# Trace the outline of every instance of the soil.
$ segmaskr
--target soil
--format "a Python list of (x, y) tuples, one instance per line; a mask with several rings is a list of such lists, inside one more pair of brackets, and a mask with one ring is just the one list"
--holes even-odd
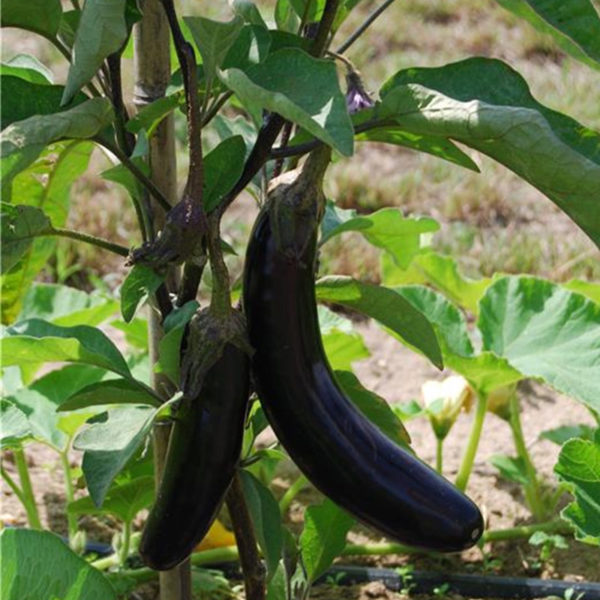
[[(600, 552), (592, 547), (572, 542), (567, 550), (555, 550), (549, 560), (542, 562), (539, 558), (539, 549), (524, 542), (488, 544), (483, 553), (475, 549), (441, 559), (413, 556), (348, 557), (337, 562), (396, 568), (409, 565), (417, 569), (450, 572), (483, 572), (509, 575), (564, 579), (571, 581), (591, 581), (599, 579)], [(393, 404), (419, 398), (421, 384), (428, 379), (435, 379), (445, 376), (423, 358), (406, 349), (371, 322), (361, 322), (356, 325), (371, 352), (371, 357), (355, 364), (355, 371), (363, 383)], [(498, 529), (531, 522), (519, 486), (499, 478), (488, 459), (495, 453), (513, 454), (511, 433), (506, 423), (491, 413), (486, 419), (474, 469), (467, 492), (481, 507), (489, 528)], [(552, 471), (560, 448), (554, 444), (537, 438), (542, 431), (566, 424), (592, 423), (587, 411), (574, 401), (535, 384), (528, 383), (521, 388), (523, 427), (527, 444), (539, 473), (552, 484), (555, 480)], [(66, 533), (62, 471), (58, 468), (56, 455), (49, 449), (39, 444), (31, 444), (26, 450), (41, 517), (45, 526), (59, 533)], [(350, 599), (357, 600), (402, 598), (407, 596), (386, 590), (382, 584), (375, 582), (357, 586), (339, 586), (328, 584), (315, 587), (311, 597), (321, 600)], [(456, 475), (464, 443), (468, 435), (472, 416), (464, 413), (459, 419), (447, 438), (444, 449), (444, 474), (451, 480)], [(432, 464), (434, 460), (435, 440), (428, 422), (423, 417), (406, 422), (414, 448), (420, 457)], [(117, 527), (116, 523), (107, 518), (87, 517), (80, 523), (90, 539), (109, 542)], [(2, 492), (1, 520), (6, 524), (25, 525), (25, 514), (13, 493), (4, 485)], [(309, 489), (300, 494), (290, 508), (290, 524), (300, 524), (305, 505), (319, 498), (316, 491)], [(297, 474), (292, 463), (283, 463), (275, 480), (275, 492), (282, 493)], [(349, 541), (357, 543), (385, 541), (365, 528), (357, 527), (349, 534)], [(9, 454), (4, 462), (5, 469), (16, 478), (15, 468)], [(154, 586), (146, 586), (144, 594), (135, 597), (150, 600), (154, 593)], [(72, 460), (75, 466), (80, 457), (74, 454)]]

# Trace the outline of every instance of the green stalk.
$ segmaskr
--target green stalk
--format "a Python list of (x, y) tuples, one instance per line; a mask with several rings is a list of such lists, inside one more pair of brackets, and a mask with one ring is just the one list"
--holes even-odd
[(286, 491), (282, 497), (279, 502), (279, 506), (281, 514), (284, 515), (290, 507), (291, 503), (300, 491), (306, 487), (308, 483), (308, 479), (304, 475), (300, 475), (291, 485)]
[(15, 481), (12, 478), (8, 472), (2, 467), (0, 467), (0, 471), (3, 479), (4, 479), (25, 509), (26, 505), (26, 502), (22, 491)]
[(21, 485), (22, 497), (23, 502), (27, 515), (29, 526), (33, 529), (42, 529), (41, 523), (29, 474), (26, 458), (22, 446), (13, 451)]
[(96, 236), (64, 228), (53, 228), (44, 233), (38, 235), (52, 235), (77, 240), (109, 251), (121, 256), (126, 257), (129, 255), (129, 249), (125, 247)]
[(477, 392), (477, 402), (476, 409), (467, 446), (464, 452), (462, 461), (455, 483), (456, 487), (462, 491), (466, 489), (473, 466), (480, 438), (487, 407), (487, 396), (480, 392)]
[(60, 453), (60, 457), (65, 480), (65, 493), (67, 505), (68, 536), (70, 545), (74, 537), (78, 530), (78, 526), (77, 517), (68, 510), (68, 505), (74, 501), (74, 489), (72, 479), (71, 468), (69, 462), (67, 449), (66, 451)]
[(119, 563), (122, 567), (125, 563), (129, 554), (131, 537), (131, 521), (125, 521), (123, 524), (123, 529), (120, 549), (119, 556)]
[(510, 402), (510, 418), (509, 422), (518, 456), (522, 461), (525, 467), (525, 471), (528, 482), (524, 486), (524, 490), (529, 507), (533, 515), (536, 520), (543, 519), (546, 512), (542, 497), (536, 470), (526, 446), (521, 423), (520, 412), (520, 406), (518, 397), (515, 392), (511, 397)]
[(436, 469), (438, 473), (442, 474), (443, 464), (443, 448), (444, 438), (436, 437)]
[(482, 539), (484, 543), (489, 542), (494, 542), (528, 538), (534, 533), (540, 531), (548, 533), (554, 533), (567, 534), (572, 533), (572, 529), (567, 522), (560, 519), (556, 519), (532, 525), (528, 525), (496, 530), (491, 530), (484, 532)]

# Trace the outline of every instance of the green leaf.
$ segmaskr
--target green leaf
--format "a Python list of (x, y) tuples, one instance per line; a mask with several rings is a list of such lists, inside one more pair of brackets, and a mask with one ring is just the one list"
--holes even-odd
[[(48, 85), (53, 83), (53, 75), (51, 71), (33, 55), (25, 54), (17, 54), (0, 65), (0, 74), (3, 76), (15, 76), (31, 83)], [(2, 80), (3, 92), (3, 97), (5, 92), (4, 90), (5, 80)], [(21, 102), (25, 99), (21, 97)], [(5, 115), (2, 115), (3, 120)], [(5, 110), (3, 105), (3, 112)]]
[(76, 9), (68, 11), (64, 11), (61, 17), (58, 32), (59, 39), (64, 42), (69, 49), (72, 49), (74, 43), (77, 30), (81, 16), (81, 10)]
[(99, 329), (83, 325), (71, 327), (58, 326), (39, 319), (31, 319), (19, 323), (6, 330), (7, 337), (2, 338), (3, 361), (6, 366), (14, 365), (23, 366), (48, 362), (70, 362), (81, 363), (99, 367), (112, 371), (127, 378), (131, 378), (131, 374), (125, 360), (113, 342)]
[[(38, 440), (50, 445), (61, 452), (67, 448), (70, 433), (65, 431), (65, 427), (61, 427), (61, 415), (56, 412), (58, 407), (70, 396), (86, 386), (101, 379), (106, 375), (105, 371), (93, 367), (78, 365), (71, 365), (49, 372), (31, 384), (13, 392), (9, 400), (25, 414), (33, 437)], [(90, 417), (89, 411), (84, 417)]]
[[(12, 182), (12, 194), (19, 199), (19, 203), (40, 208), (50, 219), (54, 227), (63, 227), (66, 221), (70, 202), (70, 191), (73, 184), (86, 169), (93, 149), (93, 144), (88, 142), (71, 142), (57, 144), (48, 148), (46, 152), (29, 168), (14, 178)], [(3, 291), (1, 301), (2, 323), (7, 324), (13, 322), (21, 310), (21, 306), (25, 293), (40, 270), (44, 267), (56, 244), (55, 239), (48, 237), (35, 239), (31, 248), (9, 272), (2, 276), (1, 282)]]
[(31, 0), (24, 2), (21, 0), (3, 0), (2, 4), (1, 19), (1, 27), (15, 27), (34, 32), (48, 38), (53, 38), (58, 30), (62, 12), (62, 8), (60, 0)]
[(120, 293), (121, 297), (121, 312), (125, 322), (130, 322), (134, 316), (139, 304), (148, 297), (154, 294), (164, 280), (163, 276), (157, 273), (150, 267), (140, 264), (135, 264), (127, 276), (121, 287)]
[(4, 274), (16, 265), (30, 248), (35, 237), (46, 235), (53, 230), (49, 218), (39, 209), (32, 206), (7, 204), (1, 202), (2, 240), (1, 273)]
[(142, 129), (146, 131), (147, 136), (150, 138), (162, 120), (176, 108), (185, 106), (185, 99), (184, 92), (181, 90), (160, 98), (147, 105), (143, 106), (126, 124), (126, 129), (135, 134), (139, 133)]
[(224, 70), (231, 68), (235, 68), (245, 71), (254, 65), (261, 63), (267, 56), (271, 48), (272, 39), (271, 34), (267, 29), (261, 26), (253, 25), (244, 25), (239, 34), (235, 42), (229, 50), (220, 68)]
[(306, 509), (304, 519), (304, 527), (299, 540), (302, 558), (309, 582), (313, 582), (329, 568), (333, 561), (341, 552), (345, 546), (346, 535), (354, 523), (354, 519), (335, 505), (330, 499), (325, 499), (321, 504), (310, 506)]
[(539, 439), (546, 439), (556, 444), (561, 446), (566, 442), (574, 438), (579, 438), (592, 441), (594, 437), (594, 428), (588, 425), (579, 424), (581, 425), (565, 425), (549, 430), (544, 431), (539, 435)]
[(8, 180), (33, 163), (47, 145), (63, 139), (84, 139), (93, 137), (101, 131), (112, 121), (113, 115), (112, 105), (107, 98), (93, 98), (67, 110), (53, 114), (33, 116), (22, 121), (15, 122), (1, 132), (0, 137), (0, 152), (3, 177)]
[(259, 480), (246, 470), (242, 469), (239, 472), (246, 502), (247, 502), (258, 544), (265, 558), (267, 569), (267, 581), (275, 574), (282, 550), (282, 527), (279, 506), (270, 490), (262, 484)]
[[(425, 217), (411, 218), (405, 218), (400, 210), (393, 208), (384, 208), (368, 215), (351, 216), (346, 213), (331, 215), (323, 225), (322, 232), (321, 245), (336, 235), (350, 231), (359, 231), (371, 244), (388, 252), (399, 266), (406, 267), (420, 248), (420, 234), (434, 232), (439, 229), (439, 224), (433, 219)], [(335, 208), (328, 206), (330, 213), (335, 212)], [(335, 220), (339, 221), (334, 227)]]
[(129, 345), (147, 352), (148, 346), (148, 324), (145, 319), (135, 318), (128, 323), (119, 320), (113, 321), (109, 324), (125, 334), (125, 339)]
[(125, 16), (126, 0), (86, 0), (83, 7), (73, 46), (72, 60), (68, 75), (63, 97), (63, 104), (69, 102), (78, 91), (94, 77), (107, 56), (119, 50), (125, 42), (128, 34)]
[(203, 17), (184, 17), (184, 21), (187, 25), (202, 56), (203, 65), (207, 80), (211, 80), (215, 77), (217, 68), (220, 68), (229, 50), (238, 36), (243, 26), (244, 22), (240, 16), (235, 16), (231, 21), (225, 22), (214, 21)]
[[(298, 48), (281, 49), (271, 54), (261, 63), (250, 68), (246, 72), (233, 68), (218, 72), (219, 76), (226, 85), (237, 94), (240, 99), (251, 111), (256, 118), (261, 108), (272, 111), (297, 124), (344, 155), (349, 156), (353, 151), (353, 128), (346, 109), (345, 98), (339, 87), (335, 65), (329, 60), (315, 59)], [(303, 73), (303, 78), (297, 77), (297, 73)]]
[[(457, 262), (453, 257), (440, 254), (424, 248), (420, 253), (415, 256), (407, 269), (402, 269), (392, 263), (387, 256), (382, 256), (382, 284), (389, 286), (428, 283), (441, 292), (454, 303), (469, 311), (474, 315), (478, 315), (479, 309), (479, 301), (493, 280), (493, 278), (471, 279), (460, 273)], [(497, 274), (494, 278), (501, 276)]]
[(325, 0), (290, 0), (291, 3), (297, 15), (301, 18), (306, 14), (306, 22), (308, 23), (320, 21), (325, 5)]
[(569, 290), (583, 295), (595, 302), (596, 304), (600, 304), (600, 283), (591, 282), (574, 279), (562, 284), (562, 286)]
[(1, 565), (1, 600), (77, 600), (117, 600), (116, 594), (108, 580), (85, 560), (73, 552), (56, 534), (46, 531), (12, 528), (5, 528), (0, 533), (0, 547), (3, 558)]
[(143, 476), (121, 485), (113, 485), (108, 491), (101, 507), (97, 507), (90, 496), (78, 499), (68, 504), (67, 509), (70, 514), (78, 515), (97, 514), (110, 514), (127, 523), (132, 521), (140, 510), (150, 507), (154, 500), (154, 478), (150, 476)]
[(522, 276), (502, 277), (489, 287), (480, 304), (481, 309), (478, 325), (482, 335), (484, 349), (506, 358), (512, 366), (528, 377), (542, 378), (557, 390), (579, 400), (594, 411), (600, 411), (600, 399), (597, 392), (600, 387), (600, 306), (580, 295), (568, 291), (545, 280)]
[(353, 373), (348, 371), (336, 370), (334, 375), (344, 391), (359, 410), (389, 438), (396, 443), (406, 447), (410, 442), (410, 437), (401, 421), (385, 400), (380, 396), (362, 386), (359, 380)]
[(325, 277), (317, 282), (316, 289), (316, 296), (318, 300), (340, 304), (369, 316), (398, 334), (405, 343), (421, 352), (439, 368), (443, 367), (442, 353), (432, 325), (424, 315), (401, 296), (389, 288), (363, 283), (348, 277)]
[(0, 401), (0, 414), (2, 426), (0, 433), (0, 448), (4, 449), (17, 446), (25, 439), (32, 435), (27, 417), (23, 411), (15, 404), (3, 398)]
[(266, 28), (268, 28), (258, 9), (252, 1), (248, 0), (232, 0), (229, 4), (237, 15), (239, 15), (248, 23)]
[(0, 125), (3, 130), (13, 123), (27, 119), (36, 115), (48, 115), (62, 112), (80, 104), (89, 98), (83, 94), (77, 94), (69, 105), (62, 107), (60, 103), (64, 88), (60, 85), (50, 85), (46, 83), (32, 82), (13, 74), (4, 74), (4, 66), (3, 73), (0, 79), (3, 91), (1, 101), (2, 113), (0, 121)]
[(118, 310), (117, 302), (99, 294), (90, 294), (72, 287), (57, 284), (35, 283), (29, 289), (24, 297), (21, 311), (18, 318), (19, 321), (34, 318), (42, 319), (58, 325), (84, 325), (97, 326), (111, 316)]
[(236, 135), (225, 140), (204, 157), (204, 174), (203, 203), (206, 211), (209, 212), (215, 208), (226, 194), (230, 191), (241, 176), (244, 166), (246, 147), (242, 136)]
[(497, 0), (501, 6), (529, 22), (536, 30), (552, 36), (559, 47), (574, 58), (583, 62), (592, 68), (600, 69), (600, 20), (596, 11), (589, 0), (570, 0), (566, 2), (559, 0)]
[(565, 443), (561, 450), (558, 461), (554, 469), (560, 479), (570, 483), (575, 500), (562, 511), (561, 516), (574, 526), (576, 538), (591, 545), (600, 546), (600, 437), (597, 433), (594, 441), (578, 439), (573, 439)]
[(155, 396), (153, 396), (147, 388), (139, 382), (126, 379), (111, 379), (104, 381), (93, 383), (76, 392), (58, 407), (57, 410), (64, 411), (76, 410), (92, 406), (112, 404), (135, 404), (137, 405), (144, 404), (156, 406), (160, 403)]
[(373, 142), (385, 143), (402, 146), (433, 155), (473, 171), (479, 172), (479, 168), (469, 156), (462, 151), (454, 144), (446, 138), (409, 132), (397, 126), (389, 126), (370, 129), (356, 136), (356, 141)]
[(322, 341), (328, 361), (333, 369), (351, 369), (352, 363), (370, 356), (369, 352), (365, 345), (362, 337), (359, 333), (355, 331), (348, 333), (333, 328), (329, 332), (322, 334)]
[(290, 0), (277, 0), (274, 11), (274, 17), (279, 30), (295, 33), (297, 32), (300, 24), (300, 18), (294, 10)]
[(113, 480), (133, 456), (145, 438), (150, 432), (157, 409), (145, 406), (126, 406), (109, 410), (105, 414), (105, 421), (91, 423), (90, 427), (78, 434), (73, 445), (75, 449), (84, 451), (82, 467), (88, 489), (93, 502), (97, 507), (101, 507)]
[(379, 117), (397, 119), (405, 130), (417, 133), (447, 137), (476, 149), (503, 164), (544, 193), (575, 221), (596, 244), (600, 246), (600, 212), (597, 208), (597, 191), (600, 187), (600, 133), (584, 127), (571, 118), (543, 106), (533, 98), (524, 79), (503, 62), (485, 58), (472, 58), (437, 68), (410, 69), (399, 72), (386, 82), (381, 90), (382, 104), (378, 112)]
[(497, 468), (501, 476), (506, 479), (526, 486), (529, 482), (524, 461), (519, 457), (512, 457), (501, 454), (495, 454), (490, 457), (490, 461), (493, 466)]

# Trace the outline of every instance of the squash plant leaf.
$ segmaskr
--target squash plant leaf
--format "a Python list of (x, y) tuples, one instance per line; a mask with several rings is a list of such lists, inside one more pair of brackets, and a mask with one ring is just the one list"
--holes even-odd
[(551, 35), (558, 46), (565, 52), (594, 69), (600, 70), (600, 19), (590, 0), (570, 0), (566, 2), (562, 0), (496, 0), (499, 4), (519, 17), (527, 21), (537, 30), (542, 33)]
[[(296, 48), (284, 48), (271, 54), (261, 63), (253, 66), (245, 71), (235, 68), (219, 71), (219, 76), (225, 85), (235, 92), (242, 102), (250, 110), (256, 122), (262, 120), (261, 111), (265, 109), (279, 114), (283, 117), (299, 125), (313, 135), (346, 156), (350, 156), (353, 151), (353, 128), (346, 109), (345, 98), (339, 86), (335, 64), (328, 60), (317, 59)], [(297, 77), (298, 73), (302, 73), (302, 77)]]
[(348, 277), (340, 276), (331, 276), (320, 279), (317, 283), (316, 288), (317, 300), (340, 304), (369, 316), (396, 333), (402, 341), (426, 356), (435, 366), (443, 368), (442, 352), (432, 325), (422, 312), (417, 309), (408, 301), (391, 289), (361, 282)]
[[(9, 198), (11, 194), (18, 199), (20, 204), (38, 208), (48, 217), (54, 227), (63, 227), (68, 216), (70, 201), (70, 191), (73, 184), (87, 167), (93, 147), (92, 142), (63, 142), (50, 146), (37, 161), (24, 171), (18, 174), (3, 191), (5, 197)], [(56, 245), (56, 240), (52, 237), (41, 237), (34, 240), (30, 247), (15, 265), (6, 273), (2, 275), (1, 282), (3, 294), (0, 302), (3, 324), (12, 323), (19, 315), (24, 297), (29, 287), (52, 253)]]
[(0, 401), (0, 415), (2, 424), (2, 428), (0, 432), (0, 448), (3, 449), (18, 446), (25, 439), (32, 436), (31, 429), (26, 414), (15, 404), (8, 399), (2, 398)]
[(14, 27), (24, 29), (38, 34), (51, 39), (55, 37), (58, 31), (60, 21), (62, 12), (62, 6), (60, 0), (31, 0), (24, 2), (21, 0), (3, 0), (2, 4), (1, 19), (1, 27)]
[(596, 546), (600, 546), (600, 430), (596, 430), (595, 440), (573, 439), (566, 442), (562, 447), (557, 464), (554, 469), (560, 479), (568, 483), (574, 496), (574, 500), (562, 511), (561, 516), (575, 527), (575, 537), (583, 542)]
[(126, 0), (86, 0), (79, 21), (73, 46), (72, 59), (62, 100), (63, 105), (68, 103), (79, 90), (94, 77), (106, 57), (120, 49), (126, 41), (128, 33), (125, 15)]
[(483, 58), (472, 58), (437, 68), (414, 68), (401, 71), (388, 80), (380, 90), (382, 102), (375, 111), (380, 118), (396, 120), (405, 131), (446, 137), (476, 149), (503, 164), (537, 188), (569, 215), (596, 244), (600, 247), (600, 213), (597, 206), (597, 197), (600, 186), (600, 133), (585, 127), (569, 117), (545, 107), (534, 99), (524, 79), (506, 64), (498, 60)]
[(51, 532), (17, 528), (4, 528), (0, 533), (0, 548), (3, 559), (1, 565), (2, 595), (3, 600), (22, 600), (26, 598), (57, 598), (66, 599), (84, 598), (88, 600), (117, 600), (117, 594), (106, 577), (68, 547), (59, 536)]
[(600, 399), (597, 392), (600, 387), (600, 306), (583, 296), (569, 291), (546, 280), (523, 276), (502, 277), (489, 287), (480, 303), (481, 309), (478, 324), (482, 334), (483, 347), (508, 360), (511, 365), (528, 377), (543, 379), (558, 391), (575, 398), (596, 412), (600, 412)]
[(299, 540), (302, 559), (309, 583), (313, 582), (329, 568), (335, 558), (339, 555), (346, 545), (346, 535), (354, 523), (354, 519), (329, 499), (325, 499), (321, 504), (309, 506), (305, 511), (304, 522), (304, 527)]
[(420, 234), (434, 232), (440, 228), (438, 222), (431, 218), (425, 217), (405, 218), (399, 209), (391, 208), (384, 208), (367, 215), (357, 215), (347, 211), (338, 212), (333, 204), (328, 203), (321, 231), (322, 235), (320, 242), (321, 246), (335, 236), (345, 232), (353, 231), (361, 233), (369, 243), (388, 252), (395, 262), (402, 267), (407, 267), (414, 255), (420, 250)]

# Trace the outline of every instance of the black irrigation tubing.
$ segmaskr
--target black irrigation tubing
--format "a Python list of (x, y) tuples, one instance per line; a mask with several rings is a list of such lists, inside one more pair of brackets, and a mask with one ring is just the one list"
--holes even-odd
[(430, 594), (444, 586), (446, 591), (458, 594), (468, 598), (505, 598), (528, 599), (552, 596), (564, 598), (568, 589), (573, 597), (582, 600), (600, 600), (600, 582), (573, 582), (558, 580), (500, 576), (492, 576), (469, 574), (454, 574), (424, 571), (412, 571), (402, 576), (392, 569), (369, 568), (357, 566), (339, 566), (331, 567), (316, 583), (325, 582), (330, 578), (340, 585), (349, 585), (374, 581), (381, 581), (390, 591), (398, 591), (410, 589), (410, 593), (423, 594)]

